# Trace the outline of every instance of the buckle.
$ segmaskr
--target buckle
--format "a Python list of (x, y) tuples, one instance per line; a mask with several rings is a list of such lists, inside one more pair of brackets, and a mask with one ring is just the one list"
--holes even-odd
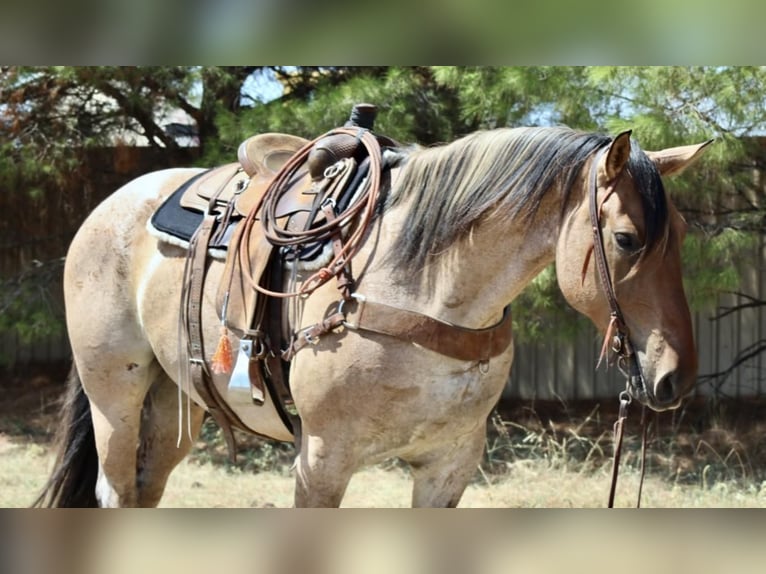
[(324, 210), (328, 207), (331, 207), (334, 213), (336, 209), (337, 205), (335, 199), (332, 197), (326, 197), (323, 201), (320, 206), (320, 209)]
[(620, 354), (622, 350), (623, 346), (622, 338), (620, 334), (616, 334), (612, 339), (611, 349), (615, 353)]
[(310, 328), (308, 329), (303, 331), (303, 334), (304, 338), (308, 344), (314, 346), (318, 344), (320, 339), (320, 336), (312, 336), (310, 333)]
[(340, 173), (346, 168), (346, 163), (345, 159), (342, 159), (324, 169), (323, 178), (331, 179), (335, 177)]
[[(342, 325), (346, 328), (352, 330), (358, 330), (359, 328), (358, 324), (349, 323), (345, 319), (345, 314), (343, 310), (344, 306), (347, 301), (348, 300), (344, 299), (339, 302), (337, 312), (344, 315), (344, 319)], [(352, 293), (350, 297), (357, 301), (359, 313), (360, 317), (366, 300), (366, 296), (356, 293)]]

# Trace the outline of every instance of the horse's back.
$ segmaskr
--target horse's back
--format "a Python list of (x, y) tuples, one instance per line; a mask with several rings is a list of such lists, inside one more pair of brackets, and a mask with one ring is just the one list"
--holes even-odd
[(137, 333), (140, 329), (135, 293), (140, 286), (147, 262), (156, 250), (156, 240), (149, 235), (146, 225), (153, 212), (169, 194), (198, 170), (186, 169), (170, 169), (148, 173), (129, 182), (110, 195), (92, 211), (73, 238), (67, 254), (64, 272), (64, 292), (68, 328), (75, 358), (85, 355), (90, 347), (102, 348), (109, 340), (126, 341), (127, 333)]
[(77, 247), (77, 243), (84, 240), (81, 236), (86, 236), (96, 229), (108, 229), (114, 232), (115, 237), (125, 234), (130, 235), (136, 228), (136, 222), (143, 217), (146, 221), (163, 200), (190, 178), (201, 171), (199, 168), (170, 168), (151, 172), (142, 175), (126, 183), (103, 200), (88, 216), (73, 239), (72, 246)]

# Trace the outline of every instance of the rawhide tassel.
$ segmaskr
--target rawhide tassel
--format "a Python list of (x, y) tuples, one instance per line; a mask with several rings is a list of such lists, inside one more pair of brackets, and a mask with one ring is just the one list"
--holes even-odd
[(227, 374), (231, 372), (233, 367), (232, 354), (232, 349), (228, 334), (226, 327), (222, 326), (221, 329), (221, 335), (215, 352), (212, 357), (211, 364), (211, 369), (214, 374)]

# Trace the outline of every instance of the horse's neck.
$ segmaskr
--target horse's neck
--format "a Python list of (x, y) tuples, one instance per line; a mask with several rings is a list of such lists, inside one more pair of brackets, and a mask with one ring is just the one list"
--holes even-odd
[(487, 326), (496, 322), (502, 311), (554, 257), (556, 235), (551, 228), (538, 227), (527, 230), (525, 226), (494, 222), (477, 227), (469, 237), (455, 244), (452, 252), (437, 259), (437, 279), (433, 282), (438, 305), (454, 309), (450, 314), (455, 322), (476, 328)]
[(504, 307), (512, 301), (537, 274), (554, 259), (558, 230), (557, 224), (542, 224), (539, 217), (529, 224), (518, 221), (489, 221), (475, 227), (470, 233), (433, 259), (429, 268), (416, 279), (413, 274), (404, 273), (384, 258), (393, 240), (402, 230), (405, 210), (396, 209), (382, 218), (378, 235), (378, 246), (373, 256), (380, 264), (373, 261), (360, 286), (361, 290), (373, 291), (365, 294), (388, 303), (412, 309), (465, 327), (482, 328), (498, 322)]

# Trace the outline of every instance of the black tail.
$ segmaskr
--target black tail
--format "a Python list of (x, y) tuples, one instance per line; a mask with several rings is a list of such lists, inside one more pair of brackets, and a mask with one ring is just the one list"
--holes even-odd
[(98, 507), (95, 491), (98, 472), (98, 461), (90, 405), (81, 383), (77, 368), (73, 366), (69, 377), (67, 391), (62, 410), (62, 420), (57, 435), (58, 453), (53, 471), (42, 492), (32, 505), (34, 507)]

